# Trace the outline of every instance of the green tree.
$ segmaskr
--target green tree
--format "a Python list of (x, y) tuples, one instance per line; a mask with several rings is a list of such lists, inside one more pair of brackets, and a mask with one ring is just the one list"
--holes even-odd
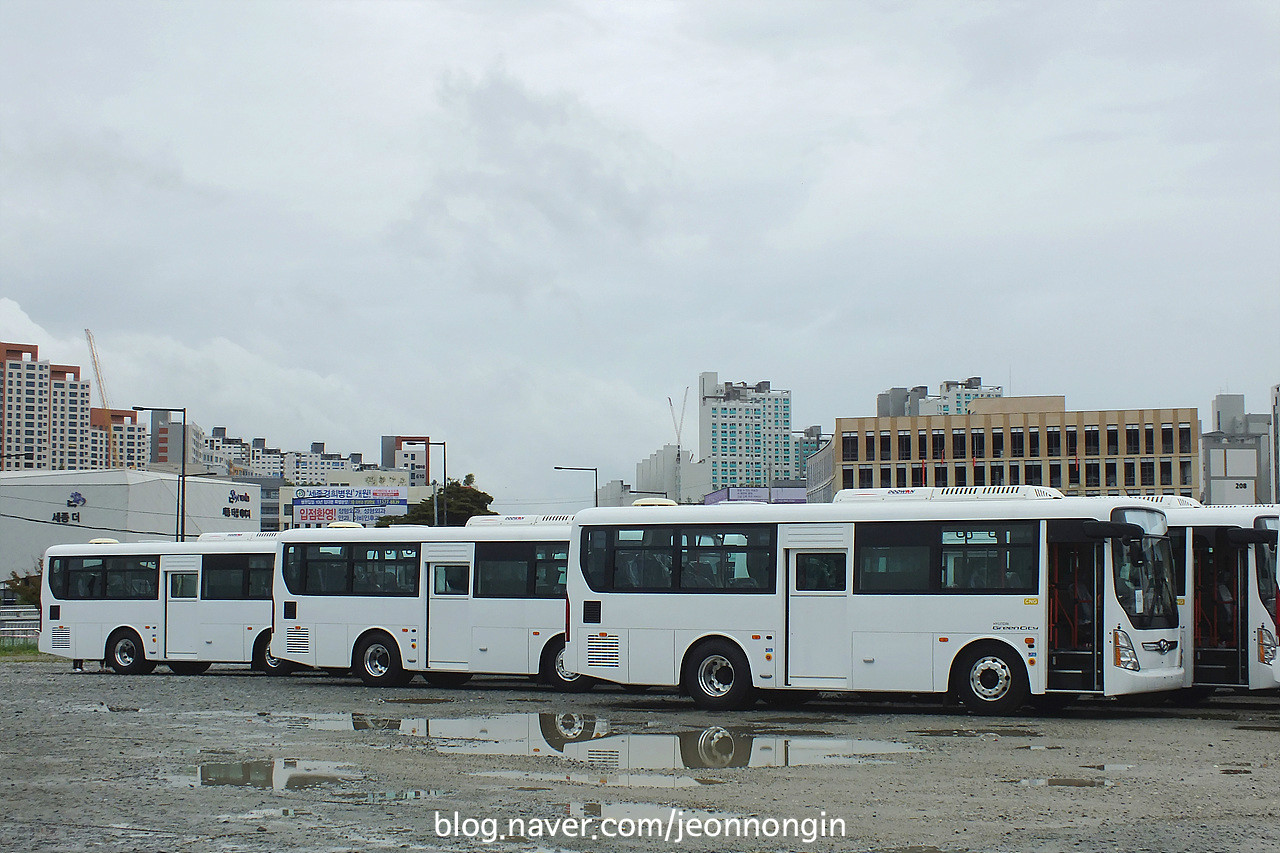
[(16, 571), (11, 571), (11, 578), (5, 582), (15, 594), (18, 602), (40, 608), (41, 580), (42, 561), (37, 561), (34, 574), (25, 576), (18, 575)]
[[(447, 512), (447, 518), (442, 517), (438, 519), (440, 526), (464, 526), (472, 516), (497, 515), (488, 507), (495, 498), (474, 486), (475, 474), (468, 474), (460, 481), (451, 479), (446, 482), (441, 507), (442, 514)], [(376, 523), (377, 527), (386, 527), (396, 524), (413, 524), (434, 526), (438, 523), (434, 495), (410, 507), (407, 514), (402, 516), (384, 516)]]

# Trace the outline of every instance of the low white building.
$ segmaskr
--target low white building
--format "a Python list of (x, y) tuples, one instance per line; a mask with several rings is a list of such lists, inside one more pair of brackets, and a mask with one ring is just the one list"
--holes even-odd
[[(26, 576), (34, 571), (43, 552), (51, 545), (81, 543), (97, 538), (111, 538), (123, 541), (171, 541), (180, 527), (177, 500), (178, 477), (172, 474), (121, 469), (64, 471), (25, 471), (0, 473), (0, 579), (7, 580), (11, 571)], [(236, 531), (258, 531), (260, 523), (260, 491), (258, 486), (188, 475), (186, 482), (185, 536), (190, 540), (205, 532)]]

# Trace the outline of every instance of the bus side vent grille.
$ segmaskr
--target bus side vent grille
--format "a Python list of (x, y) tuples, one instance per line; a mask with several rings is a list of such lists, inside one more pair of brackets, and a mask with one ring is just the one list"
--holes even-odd
[(620, 757), (620, 752), (617, 750), (601, 749), (588, 749), (586, 759), (588, 764), (612, 768), (616, 768), (620, 766), (621, 762)]
[(616, 668), (620, 666), (620, 638), (616, 635), (589, 635), (587, 639), (587, 666), (592, 667), (603, 667)]
[(71, 628), (64, 626), (60, 626), (51, 628), (51, 648), (67, 650), (71, 649)]
[(601, 612), (601, 601), (597, 600), (583, 601), (583, 615), (582, 619), (584, 624), (600, 624), (602, 619)]
[(309, 635), (308, 629), (304, 627), (289, 627), (286, 631), (285, 644), (286, 652), (292, 654), (309, 654), (310, 650)]

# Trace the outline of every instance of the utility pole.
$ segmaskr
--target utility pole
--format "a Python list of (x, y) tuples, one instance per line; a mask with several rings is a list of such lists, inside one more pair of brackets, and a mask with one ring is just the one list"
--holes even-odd
[(668, 397), (669, 406), (676, 438), (676, 454), (674, 478), (675, 482), (675, 501), (681, 504), (683, 495), (681, 477), (682, 449), (681, 445), (683, 425), (687, 403), (688, 389), (687, 385), (684, 394), (680, 416), (678, 422), (676, 418), (672, 399)]

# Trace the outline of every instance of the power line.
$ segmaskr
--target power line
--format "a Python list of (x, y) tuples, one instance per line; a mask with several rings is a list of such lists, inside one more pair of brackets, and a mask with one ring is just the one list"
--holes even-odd
[(0, 518), (5, 518), (39, 524), (55, 525), (61, 528), (73, 528), (138, 535), (155, 535), (165, 537), (173, 537), (173, 531), (148, 531), (106, 527), (70, 522), (65, 523), (38, 519), (28, 518), (7, 513), (0, 513)]

